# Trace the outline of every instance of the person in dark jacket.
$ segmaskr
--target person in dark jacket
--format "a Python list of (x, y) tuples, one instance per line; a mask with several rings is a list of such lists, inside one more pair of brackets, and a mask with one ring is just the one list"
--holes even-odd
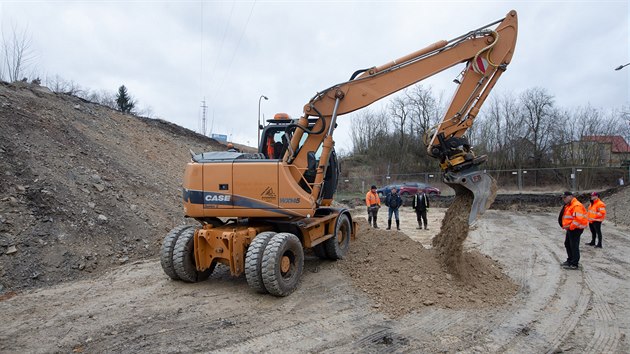
[(424, 191), (420, 190), (419, 192), (415, 194), (413, 200), (412, 204), (412, 208), (415, 210), (419, 227), (416, 229), (422, 229), (423, 223), (424, 221), (424, 229), (428, 230), (427, 216), (427, 212), (429, 207), (429, 202), (428, 197)]
[(391, 229), (392, 218), (392, 214), (395, 214), (397, 230), (400, 230), (399, 209), (403, 203), (402, 198), (398, 194), (396, 188), (392, 188), (390, 194), (386, 198), (386, 205), (389, 207), (388, 212), (388, 225), (387, 230)]

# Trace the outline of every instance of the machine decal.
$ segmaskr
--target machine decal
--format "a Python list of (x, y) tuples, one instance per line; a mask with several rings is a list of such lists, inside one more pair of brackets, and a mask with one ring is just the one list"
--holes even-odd
[[(235, 207), (251, 209), (262, 209), (286, 216), (299, 216), (300, 214), (287, 209), (280, 209), (277, 205), (241, 196), (199, 191), (197, 190), (188, 190), (184, 188), (183, 191), (183, 199), (185, 203), (198, 204), (202, 204), (204, 208), (219, 208), (220, 205), (232, 205)], [(299, 203), (301, 199), (297, 198), (283, 198), (285, 203)]]
[(183, 191), (183, 198), (184, 202), (188, 202), (194, 204), (198, 204), (225, 205), (232, 205), (232, 196), (228, 194), (224, 194), (211, 192), (206, 192), (194, 190), (188, 190), (184, 188)]
[(262, 192), (261, 197), (262, 199), (266, 201), (272, 201), (276, 199), (277, 197), (278, 196), (274, 193), (273, 188), (269, 187), (268, 187)]
[(283, 204), (290, 204), (288, 203), (299, 204), (300, 202), (300, 198), (280, 198), (280, 203)]

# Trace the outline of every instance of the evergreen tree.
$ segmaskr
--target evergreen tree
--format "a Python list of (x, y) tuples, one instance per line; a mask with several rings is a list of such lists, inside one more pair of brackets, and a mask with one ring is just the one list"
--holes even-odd
[(118, 92), (116, 98), (116, 102), (119, 110), (124, 113), (133, 113), (132, 111), (135, 106), (135, 103), (131, 96), (127, 93), (127, 88), (123, 85), (119, 87)]

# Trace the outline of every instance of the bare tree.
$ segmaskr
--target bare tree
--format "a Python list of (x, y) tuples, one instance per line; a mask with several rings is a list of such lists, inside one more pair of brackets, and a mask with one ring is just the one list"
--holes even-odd
[(521, 95), (521, 102), (523, 109), (523, 121), (528, 128), (527, 137), (533, 145), (533, 157), (534, 167), (542, 167), (543, 160), (551, 141), (549, 133), (553, 127), (554, 118), (558, 115), (554, 105), (554, 99), (552, 95), (548, 93), (546, 89), (537, 87), (524, 91)]
[(0, 79), (5, 80), (6, 78), (10, 82), (14, 82), (20, 80), (34, 59), (34, 54), (31, 47), (32, 43), (32, 39), (27, 29), (20, 30), (13, 24), (11, 33), (7, 35), (4, 31), (0, 29), (2, 41), (1, 45), (3, 58), (0, 73)]
[(45, 81), (45, 85), (52, 91), (56, 93), (60, 93), (72, 95), (82, 97), (85, 91), (81, 86), (73, 81), (69, 81), (65, 80), (56, 74), (54, 77), (47, 77)]

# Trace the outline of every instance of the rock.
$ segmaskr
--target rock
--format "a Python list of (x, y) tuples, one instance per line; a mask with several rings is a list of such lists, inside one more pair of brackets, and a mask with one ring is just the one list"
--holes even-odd
[(17, 250), (16, 246), (9, 246), (7, 249), (6, 254), (13, 254), (17, 252)]
[(399, 257), (403, 260), (410, 260), (410, 257), (407, 255), (402, 255)]
[(130, 208), (132, 211), (136, 211), (137, 209), (137, 205), (133, 204), (132, 205), (131, 203)]
[(108, 221), (108, 219), (105, 215), (101, 214), (99, 214), (97, 218), (97, 221), (100, 223), (104, 223)]
[(13, 206), (19, 205), (18, 204), (18, 200), (14, 197), (9, 197), (9, 203)]
[(438, 288), (436, 291), (437, 294), (445, 294), (445, 290), (441, 288)]
[(72, 106), (75, 107), (73, 108), (79, 110), (81, 107), (78, 103), (77, 105)]
[(426, 300), (422, 303), (426, 306), (430, 306), (434, 304), (435, 302), (430, 300)]
[(84, 270), (85, 269), (85, 265), (84, 263), (80, 263), (78, 266), (79, 271), (80, 270)]
[(93, 184), (93, 185), (99, 192), (103, 192), (105, 189), (105, 188), (102, 184), (98, 183), (100, 184)]
[(412, 277), (412, 280), (415, 282), (422, 282), (423, 280), (423, 278), (421, 276), (417, 275), (416, 275)]
[(120, 258), (118, 260), (120, 264), (125, 264), (127, 261), (128, 263), (129, 257), (125, 256), (126, 257)]
[(96, 205), (96, 204), (92, 202), (88, 202), (88, 207), (92, 209), (94, 209)]
[(101, 182), (101, 176), (97, 174), (92, 174), (94, 175), (91, 175), (92, 180), (93, 180), (98, 183), (99, 182)]
[(454, 278), (453, 277), (451, 274), (446, 274), (446, 279), (450, 281)]
[(21, 185), (17, 185), (16, 188), (19, 192), (25, 192), (26, 188), (25, 187)]

